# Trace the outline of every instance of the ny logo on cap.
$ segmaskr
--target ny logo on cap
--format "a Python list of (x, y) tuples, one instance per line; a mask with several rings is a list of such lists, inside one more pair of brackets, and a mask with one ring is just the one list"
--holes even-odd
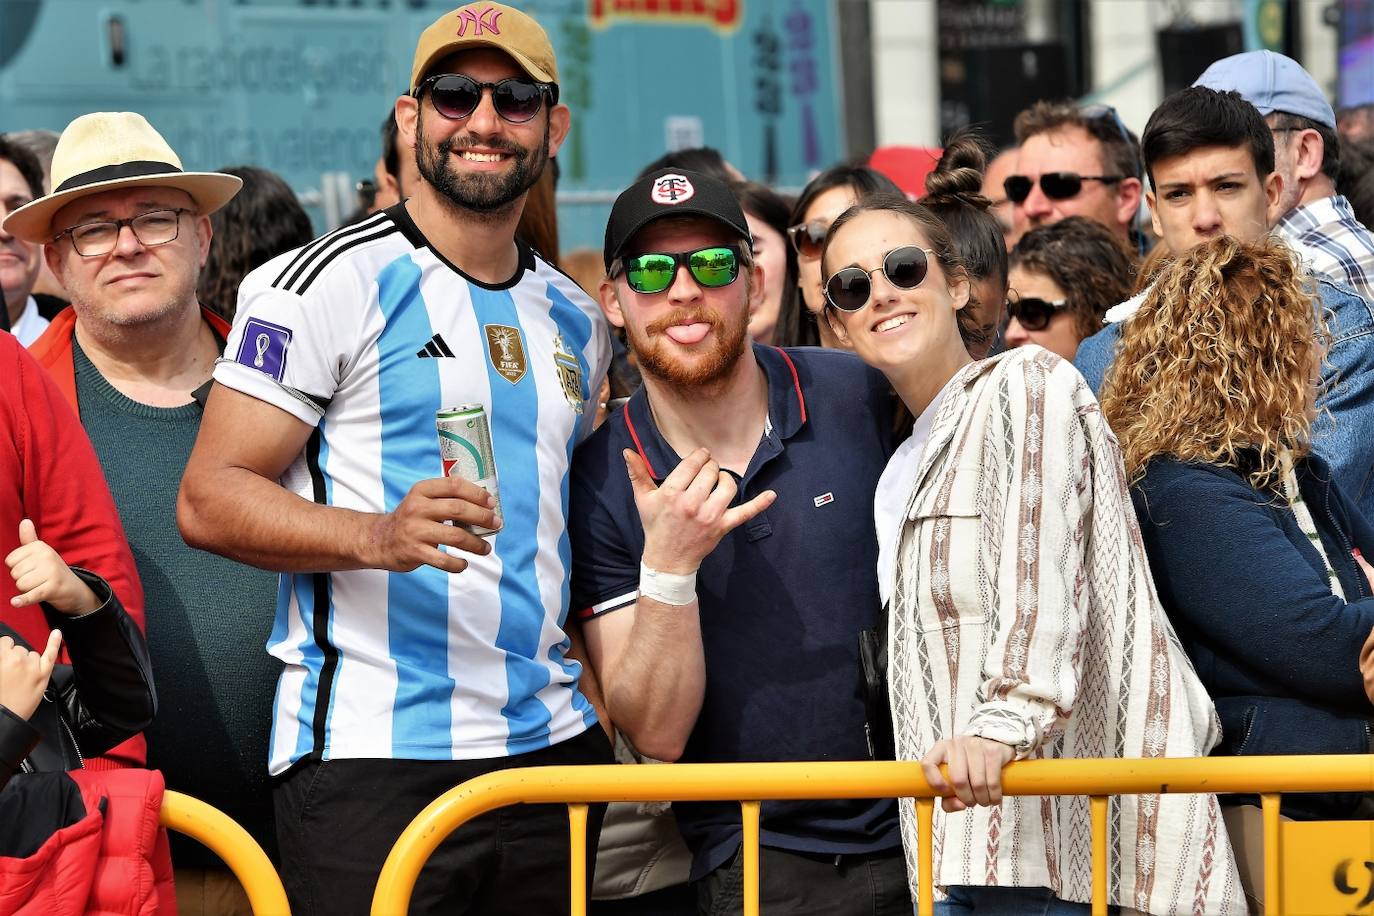
[(474, 37), (482, 35), (484, 31), (496, 35), (501, 34), (497, 23), (503, 11), (490, 7), (480, 10), (469, 8), (461, 10), (459, 14), (459, 25), (457, 34), (460, 38), (465, 37), (469, 24), (475, 28)]
[(667, 174), (655, 180), (651, 192), (651, 199), (656, 203), (666, 205), (674, 205), (682, 203), (694, 196), (695, 190), (692, 184), (685, 176), (678, 174)]

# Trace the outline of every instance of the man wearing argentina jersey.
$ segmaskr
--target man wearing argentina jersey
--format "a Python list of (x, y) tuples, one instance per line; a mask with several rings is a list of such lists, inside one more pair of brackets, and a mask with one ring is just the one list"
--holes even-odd
[[(410, 199), (265, 264), (244, 279), (236, 318), (182, 491), (178, 520), (189, 543), (283, 573), (270, 652), (286, 664), (277, 690), (270, 758), (285, 881), (295, 912), (367, 913), (379, 869), (401, 831), (424, 806), (452, 786), (488, 771), (517, 766), (612, 762), (609, 744), (582, 689), (565, 630), (570, 571), (567, 511), (572, 448), (589, 432), (610, 349), (604, 317), (578, 287), (513, 237), (527, 192), (568, 132), (569, 112), (557, 103), (556, 61), (544, 31), (528, 16), (499, 4), (475, 3), (441, 17), (419, 39), (410, 92), (395, 104), (401, 143), (414, 151), (421, 180)], [(518, 806), (474, 821), (443, 842), (419, 877), (411, 912), (482, 913), (566, 913), (569, 857), (566, 811), (560, 806)], [(435, 411), (480, 403), (490, 420), (501, 507), (472, 482), (442, 475)], [(594, 849), (601, 813), (594, 810), (588, 844)], [(484, 539), (466, 527), (498, 529)]]
[[(572, 481), (573, 609), (583, 619), (589, 654), (617, 728), (647, 757), (688, 762), (855, 760), (869, 757), (858, 648), (859, 633), (878, 622), (877, 544), (872, 519), (875, 490), (890, 453), (891, 397), (887, 380), (848, 353), (809, 348), (783, 349), (750, 344), (747, 318), (760, 297), (763, 270), (752, 263), (748, 222), (730, 189), (717, 179), (686, 170), (652, 171), (617, 198), (607, 228), (600, 302), (610, 322), (625, 328), (645, 385), (577, 450)], [(863, 916), (912, 913), (893, 799), (766, 802), (761, 811), (761, 905), (769, 914)], [(690, 851), (699, 912), (727, 916), (743, 908), (740, 807), (734, 803), (673, 804), (677, 824)]]

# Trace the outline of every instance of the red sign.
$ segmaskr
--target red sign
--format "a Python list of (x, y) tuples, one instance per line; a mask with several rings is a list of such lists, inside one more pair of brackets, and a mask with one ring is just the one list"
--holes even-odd
[(668, 25), (702, 25), (728, 31), (739, 26), (743, 18), (743, 0), (588, 0), (589, 18), (595, 27), (606, 27), (620, 20), (627, 20)]

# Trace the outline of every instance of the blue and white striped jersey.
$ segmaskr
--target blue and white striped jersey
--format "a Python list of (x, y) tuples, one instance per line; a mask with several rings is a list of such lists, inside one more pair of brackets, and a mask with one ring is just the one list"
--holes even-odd
[(574, 283), (521, 245), (520, 266), (507, 283), (488, 286), (465, 275), (428, 244), (401, 205), (275, 259), (245, 277), (232, 334), (214, 374), (219, 383), (279, 407), (316, 429), (281, 482), (287, 489), (318, 503), (378, 514), (394, 510), (416, 481), (442, 476), (434, 413), (441, 408), (481, 403), (490, 417), (504, 522), (488, 557), (467, 556), (469, 567), (455, 576), (427, 566), (405, 574), (372, 569), (282, 576), (269, 652), (286, 663), (276, 694), (269, 768), (276, 775), (301, 758), (479, 759), (524, 753), (576, 736), (596, 723), (595, 713), (578, 689), (579, 665), (564, 658), (571, 555), (566, 527), (571, 450), (592, 429), (597, 395), (609, 361), (609, 337), (601, 311)]

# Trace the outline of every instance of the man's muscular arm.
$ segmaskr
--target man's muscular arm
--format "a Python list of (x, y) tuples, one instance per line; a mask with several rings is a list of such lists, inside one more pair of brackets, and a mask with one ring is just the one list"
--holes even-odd
[[(705, 669), (698, 602), (675, 606), (642, 595), (631, 605), (591, 619), (584, 626), (588, 649), (599, 676), (611, 716), (640, 754), (669, 762), (680, 757), (700, 711), (705, 687)], [(643, 461), (628, 449), (624, 454), (645, 534), (643, 565), (662, 573), (691, 575), (726, 534), (768, 508), (776, 496), (769, 490), (740, 506), (730, 508), (737, 484), (700, 448), (681, 462), (660, 487), (655, 485)]]
[(490, 543), (460, 527), (442, 524), (446, 520), (498, 528), (489, 494), (475, 484), (454, 477), (418, 481), (392, 513), (375, 514), (316, 504), (284, 489), (277, 481), (306, 445), (313, 429), (289, 413), (253, 397), (216, 384), (211, 391), (200, 430), (182, 481), (177, 508), (178, 525), (187, 544), (265, 569), (286, 572), (379, 568), (406, 572), (424, 564), (455, 573), (464, 570), (467, 561), (439, 550), (441, 544), (479, 555), (490, 553)]

